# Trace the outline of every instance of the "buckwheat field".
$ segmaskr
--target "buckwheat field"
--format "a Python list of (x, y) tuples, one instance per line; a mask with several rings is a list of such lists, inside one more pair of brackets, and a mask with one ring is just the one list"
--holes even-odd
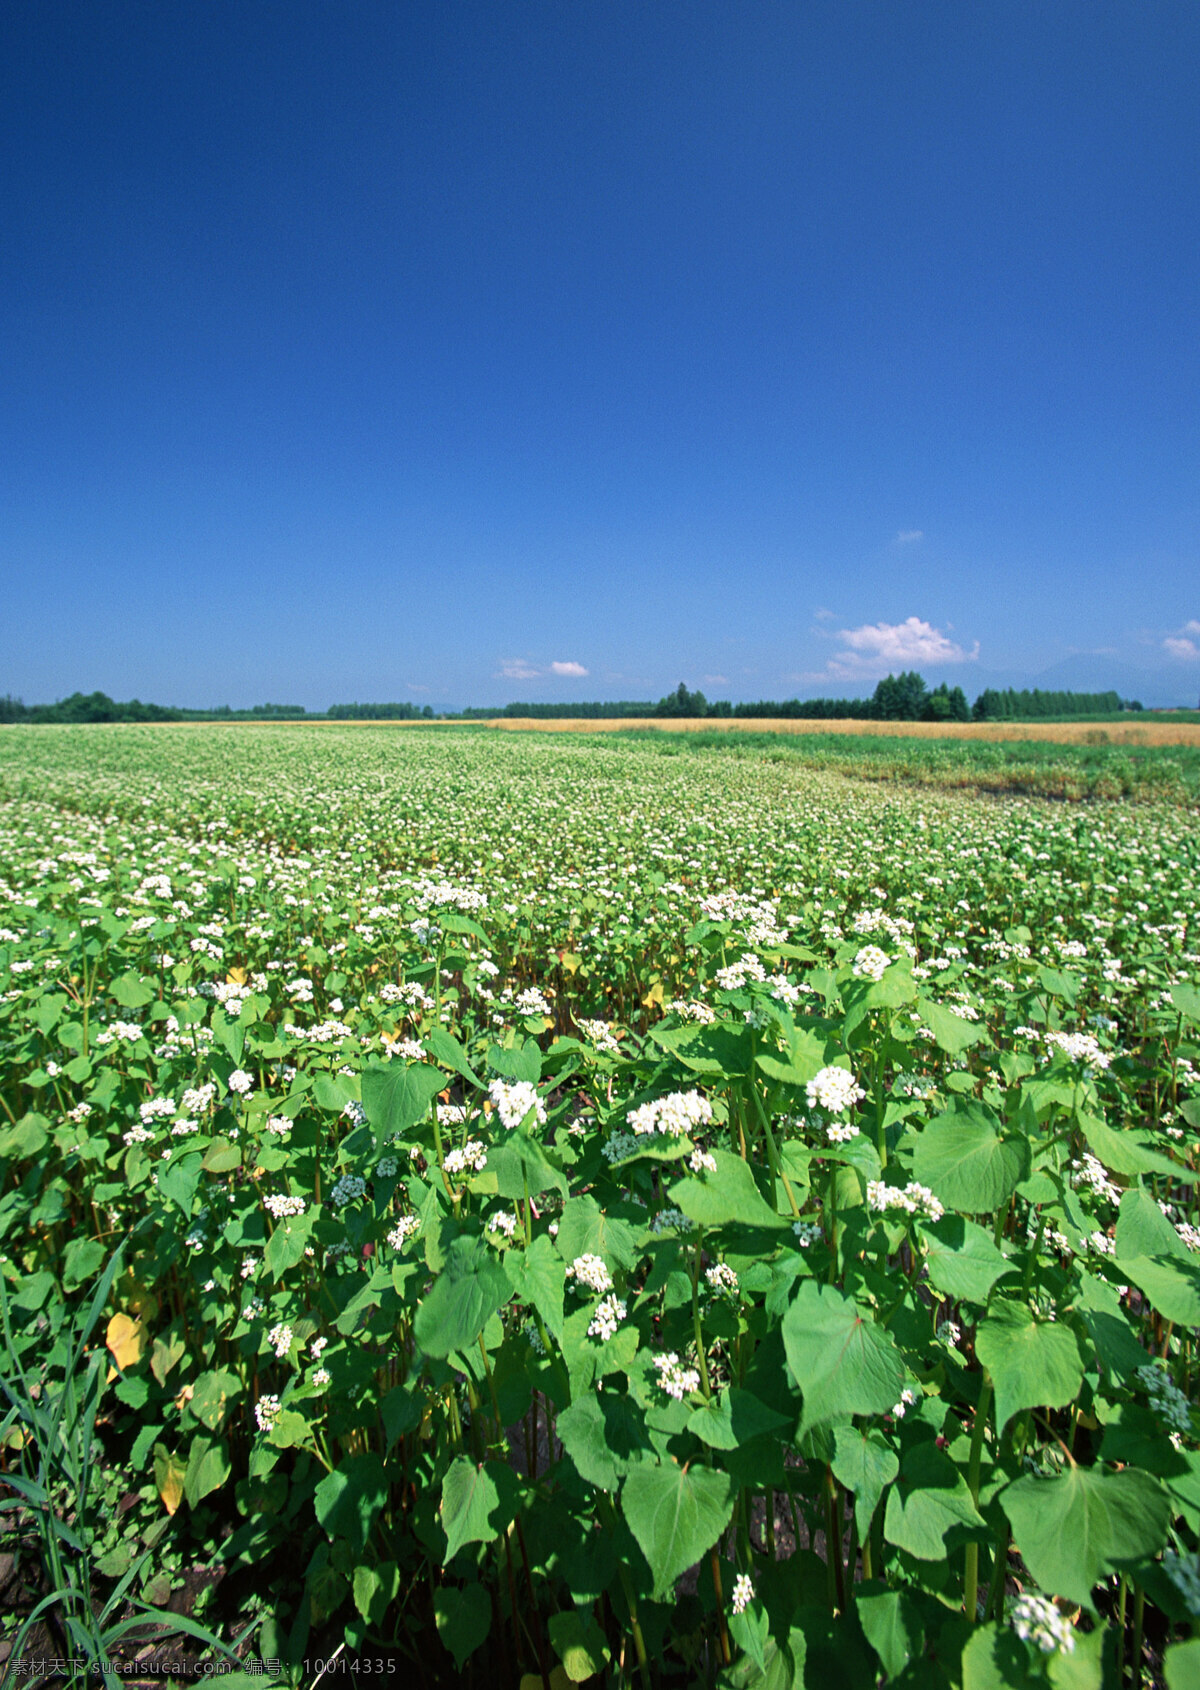
[(1194, 805), (1015, 798), (866, 782), (784, 759), (585, 737), (458, 730), (187, 726), (5, 729), (0, 737), (0, 1254), (5, 1402), (0, 1467), (11, 1652), (75, 1656), (68, 1680), (166, 1634), (237, 1683), (311, 1685), (325, 1665), (432, 1687), (911, 1686), (1072, 1690), (1200, 1684), (1200, 1214), (1200, 837)]

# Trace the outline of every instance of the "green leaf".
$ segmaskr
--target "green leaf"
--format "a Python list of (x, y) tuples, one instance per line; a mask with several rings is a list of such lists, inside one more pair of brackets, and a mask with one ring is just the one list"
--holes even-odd
[(922, 1561), (945, 1561), (951, 1546), (946, 1543), (947, 1534), (956, 1527), (984, 1527), (984, 1521), (972, 1502), (970, 1492), (956, 1464), (930, 1440), (910, 1448), (903, 1458), (898, 1479), (889, 1492), (883, 1532), (887, 1540)]
[(800, 1434), (821, 1423), (844, 1415), (882, 1413), (892, 1408), (899, 1398), (905, 1379), (905, 1369), (890, 1335), (835, 1288), (804, 1280), (783, 1319), (781, 1328), (790, 1376), (803, 1394), (803, 1420)]
[(211, 1431), (219, 1431), (228, 1416), (230, 1403), (241, 1394), (242, 1387), (238, 1376), (228, 1368), (206, 1371), (196, 1379), (188, 1406), (190, 1413), (203, 1425)]
[(276, 1222), (264, 1252), (264, 1264), (276, 1281), (303, 1259), (305, 1250), (310, 1241), (314, 1222), (313, 1212), (309, 1211), (301, 1215), (282, 1219)]
[(522, 1199), (526, 1193), (533, 1199), (545, 1191), (559, 1191), (564, 1197), (568, 1195), (568, 1184), (562, 1172), (554, 1166), (541, 1146), (525, 1134), (519, 1127), (509, 1132), (503, 1143), (489, 1151), (487, 1169), (496, 1176), (498, 1195), (511, 1199)]
[(1189, 1250), (1148, 1190), (1138, 1187), (1126, 1191), (1121, 1197), (1115, 1237), (1115, 1258), (1119, 1262), (1140, 1257), (1173, 1256), (1188, 1261)]
[(63, 1290), (69, 1292), (87, 1281), (97, 1272), (105, 1258), (105, 1247), (98, 1242), (87, 1238), (77, 1238), (68, 1245), (63, 1258)]
[(564, 1306), (565, 1266), (548, 1235), (539, 1234), (525, 1250), (507, 1249), (502, 1259), (504, 1272), (517, 1299), (534, 1307), (552, 1336), (561, 1343), (563, 1330)]
[(451, 1652), (460, 1674), (467, 1659), (487, 1639), (492, 1623), (492, 1605), (486, 1589), (478, 1583), (459, 1588), (452, 1586), (435, 1586), (434, 1599), (434, 1615), (438, 1633), (444, 1646)]
[(1195, 1690), (1200, 1683), (1200, 1637), (1194, 1637), (1186, 1641), (1173, 1644), (1165, 1652), (1163, 1667), (1167, 1690)]
[(113, 980), (109, 989), (110, 995), (122, 1006), (131, 1009), (141, 1007), (154, 1000), (157, 995), (156, 990), (143, 983), (139, 975), (132, 972), (128, 972)]
[(382, 1463), (373, 1452), (347, 1457), (315, 1487), (314, 1506), (318, 1521), (330, 1536), (346, 1539), (357, 1553), (364, 1552), (374, 1524), (387, 1499), (388, 1487)]
[(313, 1090), (313, 1096), (319, 1108), (340, 1116), (348, 1103), (356, 1097), (357, 1088), (348, 1076), (322, 1074), (317, 1077)]
[(414, 1334), (422, 1350), (431, 1357), (443, 1357), (474, 1345), (490, 1318), (511, 1298), (511, 1285), (506, 1271), (477, 1239), (461, 1238), (453, 1241), (444, 1267), (416, 1312)]
[(1142, 1174), (1165, 1173), (1190, 1183), (1195, 1179), (1188, 1168), (1153, 1150), (1132, 1127), (1115, 1130), (1096, 1117), (1084, 1113), (1079, 1119), (1084, 1137), (1090, 1149), (1107, 1168), (1124, 1177), (1134, 1177)]
[(1011, 1629), (993, 1622), (977, 1627), (970, 1635), (962, 1655), (962, 1690), (1044, 1690), (1045, 1679), (1032, 1674), (1029, 1667), (1029, 1647), (1019, 1639)]
[(1039, 1322), (1026, 1304), (1001, 1298), (976, 1330), (976, 1355), (991, 1374), (995, 1389), (997, 1426), (1002, 1432), (1012, 1415), (1024, 1408), (1040, 1407), (1061, 1408), (1075, 1401), (1082, 1384), (1083, 1368), (1076, 1336), (1067, 1326), (1049, 1321)]
[(541, 1079), (541, 1052), (535, 1040), (528, 1037), (520, 1047), (507, 1049), (499, 1045), (492, 1045), (488, 1051), (488, 1066), (497, 1074), (507, 1079), (535, 1084)]
[(963, 1018), (948, 1008), (922, 996), (918, 1003), (918, 1011), (923, 1022), (933, 1034), (938, 1047), (951, 1056), (956, 1056), (973, 1044), (990, 1041), (986, 1025)]
[(791, 1222), (779, 1215), (767, 1204), (754, 1180), (750, 1164), (729, 1151), (716, 1150), (717, 1171), (703, 1179), (686, 1177), (670, 1187), (669, 1200), (695, 1223), (708, 1229), (734, 1224), (784, 1230)]
[(575, 1400), (559, 1414), (556, 1425), (559, 1439), (582, 1479), (606, 1492), (615, 1492), (622, 1476), (628, 1469), (628, 1463), (619, 1461), (609, 1448), (604, 1414), (599, 1399), (591, 1390)]
[(201, 1175), (202, 1160), (199, 1153), (174, 1157), (166, 1164), (159, 1163), (157, 1191), (179, 1209), (185, 1218), (190, 1218), (195, 1194)]
[(184, 1482), (184, 1494), (189, 1506), (194, 1507), (206, 1496), (224, 1485), (231, 1471), (227, 1449), (223, 1442), (196, 1435), (192, 1440)]
[(634, 1467), (623, 1483), (620, 1508), (652, 1572), (656, 1600), (670, 1598), (677, 1578), (695, 1564), (715, 1545), (731, 1519), (736, 1490), (728, 1474), (701, 1466), (685, 1469), (673, 1462), (660, 1465), (646, 1463)]
[(835, 1452), (831, 1465), (835, 1477), (855, 1497), (855, 1513), (860, 1539), (865, 1542), (870, 1523), (883, 1491), (896, 1477), (899, 1471), (899, 1459), (878, 1429), (864, 1430), (848, 1424), (833, 1428)]
[(991, 1113), (978, 1103), (964, 1104), (931, 1120), (918, 1135), (913, 1162), (914, 1179), (928, 1186), (946, 1207), (969, 1213), (993, 1214), (1009, 1200), (1022, 1175), (1026, 1155), (1021, 1145), (1001, 1139)]
[(1160, 1480), (1133, 1468), (1114, 1473), (1074, 1465), (1053, 1479), (1028, 1476), (1007, 1487), (1000, 1500), (1013, 1529), (1014, 1541), (1033, 1577), (1044, 1591), (1090, 1606), (1093, 1586), (1111, 1572), (1132, 1568), (1164, 1548), (1171, 1517), (1171, 1502)]
[(604, 1635), (591, 1614), (571, 1609), (551, 1616), (548, 1622), (550, 1640), (571, 1683), (582, 1683), (603, 1671), (611, 1657)]
[(458, 1040), (443, 1028), (435, 1027), (424, 1038), (425, 1049), (435, 1062), (456, 1072), (478, 1089), (485, 1090), (485, 1083), (471, 1067), (463, 1047)]
[(1200, 1271), (1189, 1261), (1178, 1260), (1173, 1257), (1159, 1256), (1151, 1258), (1116, 1259), (1120, 1274), (1139, 1288), (1163, 1318), (1189, 1328), (1200, 1326)]
[(692, 1411), (687, 1428), (710, 1447), (727, 1450), (735, 1449), (761, 1435), (789, 1430), (791, 1423), (749, 1391), (731, 1385), (717, 1397)]
[(989, 1234), (977, 1224), (958, 1215), (946, 1214), (939, 1221), (922, 1229), (926, 1247), (926, 1263), (929, 1281), (944, 1296), (985, 1306), (992, 1289), (999, 1280), (1016, 1271), (993, 1242)]
[(607, 1262), (628, 1269), (633, 1267), (638, 1257), (633, 1229), (624, 1221), (603, 1213), (595, 1200), (589, 1196), (574, 1197), (564, 1206), (555, 1246), (565, 1262), (571, 1262), (581, 1255), (590, 1253), (598, 1255)]
[(361, 1079), (362, 1102), (375, 1137), (376, 1148), (391, 1134), (402, 1134), (427, 1118), (432, 1099), (445, 1086), (444, 1078), (438, 1069), (424, 1063), (404, 1064), (396, 1057), (385, 1065), (364, 1068)]
[(479, 1466), (465, 1456), (458, 1456), (451, 1465), (443, 1481), (439, 1514), (448, 1541), (443, 1564), (448, 1565), (463, 1545), (473, 1542), (487, 1543), (495, 1539), (514, 1517), (518, 1496), (519, 1481), (507, 1464), (491, 1460)]
[(908, 1596), (898, 1590), (872, 1589), (860, 1585), (857, 1589), (855, 1606), (864, 1635), (878, 1656), (888, 1678), (897, 1677), (912, 1658), (921, 1656), (924, 1645), (924, 1634), (916, 1608)]
[(1078, 1288), (1074, 1305), (1086, 1326), (1101, 1364), (1107, 1371), (1121, 1377), (1145, 1364), (1149, 1358), (1137, 1339), (1116, 1291), (1111, 1285), (1081, 1268), (1077, 1268)]
[(361, 1563), (354, 1568), (352, 1589), (355, 1606), (363, 1620), (376, 1627), (383, 1623), (388, 1607), (394, 1601), (399, 1589), (399, 1570), (394, 1562), (388, 1561), (372, 1566)]
[(1200, 1025), (1200, 991), (1194, 986), (1183, 983), (1177, 983), (1170, 988), (1170, 995), (1172, 1002), (1184, 1019)]

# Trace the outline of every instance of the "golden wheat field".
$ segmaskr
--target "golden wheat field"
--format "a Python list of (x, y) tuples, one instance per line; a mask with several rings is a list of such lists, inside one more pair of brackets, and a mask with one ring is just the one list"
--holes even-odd
[(670, 732), (746, 731), (797, 734), (838, 734), (937, 739), (959, 739), (978, 742), (1031, 741), (1083, 745), (1200, 745), (1200, 723), (1160, 721), (1098, 724), (1085, 722), (943, 723), (886, 722), (854, 719), (754, 718), (574, 718), (552, 719), (499, 717), (488, 720), (489, 727), (515, 731), (566, 732), (603, 732), (624, 729), (654, 729)]

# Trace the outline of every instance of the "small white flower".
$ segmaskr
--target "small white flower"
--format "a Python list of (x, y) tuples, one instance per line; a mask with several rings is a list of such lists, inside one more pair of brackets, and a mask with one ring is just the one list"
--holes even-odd
[(267, 1335), (267, 1342), (274, 1350), (277, 1357), (282, 1358), (287, 1355), (291, 1347), (293, 1339), (292, 1327), (284, 1323), (279, 1323), (271, 1329)]
[(602, 1258), (592, 1253), (587, 1253), (576, 1258), (566, 1268), (567, 1277), (575, 1279), (579, 1287), (588, 1289), (600, 1295), (612, 1290), (613, 1280)]
[(865, 1093), (848, 1070), (837, 1066), (826, 1066), (806, 1086), (809, 1107), (820, 1107), (832, 1114), (840, 1114), (865, 1097)]
[(607, 1342), (614, 1336), (619, 1325), (626, 1318), (627, 1310), (626, 1303), (614, 1295), (608, 1295), (598, 1304), (588, 1328), (588, 1335)]
[(736, 1615), (743, 1613), (754, 1597), (755, 1591), (753, 1582), (748, 1574), (738, 1574), (735, 1580), (731, 1600), (732, 1611)]
[(698, 1370), (683, 1367), (676, 1352), (653, 1357), (653, 1365), (658, 1370), (660, 1386), (666, 1395), (678, 1401), (699, 1389), (700, 1377)]
[(281, 1405), (279, 1397), (275, 1395), (263, 1395), (255, 1404), (255, 1418), (260, 1431), (269, 1431), (277, 1419), (281, 1411)]
[(1014, 1601), (1010, 1616), (1013, 1629), (1019, 1638), (1034, 1642), (1039, 1650), (1047, 1654), (1072, 1652), (1075, 1645), (1075, 1631), (1053, 1602), (1047, 1598), (1032, 1594), (1023, 1594)]
[(253, 1077), (245, 1071), (240, 1069), (235, 1069), (229, 1076), (227, 1084), (230, 1091), (242, 1096), (248, 1095), (253, 1088)]

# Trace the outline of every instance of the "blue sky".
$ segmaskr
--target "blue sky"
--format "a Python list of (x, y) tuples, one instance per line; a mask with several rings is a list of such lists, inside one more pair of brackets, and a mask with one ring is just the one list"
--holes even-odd
[(21, 0), (7, 14), (0, 74), (0, 552), (6, 632), (0, 687), (39, 702), (80, 687), (183, 704), (406, 698), (425, 704), (660, 695), (682, 678), (716, 697), (860, 693), (898, 666), (977, 689), (1041, 675), (1183, 703), (1200, 691), (1200, 335), (1199, 10), (1150, 0), (870, 0), (655, 3), (633, 0), (206, 1), (43, 5)]

